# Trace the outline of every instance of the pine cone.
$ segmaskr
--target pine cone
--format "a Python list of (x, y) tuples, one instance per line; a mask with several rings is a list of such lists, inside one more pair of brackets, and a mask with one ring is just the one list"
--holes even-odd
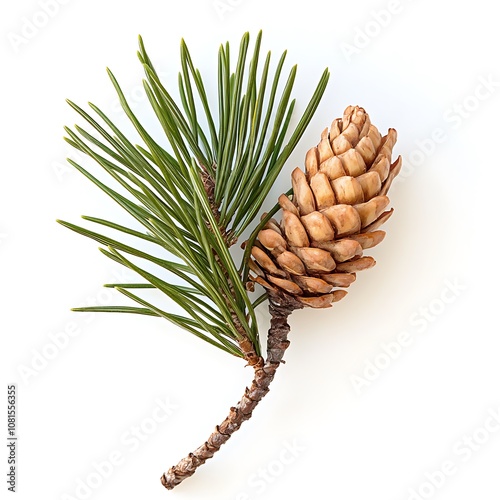
[(278, 294), (292, 296), (304, 305), (316, 308), (329, 307), (348, 293), (344, 290), (334, 290), (338, 287), (347, 287), (356, 279), (356, 272), (372, 267), (376, 263), (372, 257), (363, 256), (363, 250), (373, 247), (383, 240), (385, 232), (377, 229), (393, 214), (393, 209), (384, 211), (390, 203), (387, 193), (392, 182), (401, 169), (402, 161), (401, 156), (391, 165), (391, 155), (397, 136), (395, 129), (390, 128), (383, 138), (363, 108), (349, 106), (341, 119), (334, 120), (330, 130), (324, 129), (319, 145), (308, 150), (305, 160), (305, 173), (297, 167), (292, 173), (293, 199), (281, 194), (279, 201), (283, 213), (281, 224), (272, 218), (260, 232), (252, 251), (250, 267), (255, 274), (250, 276), (251, 280)]

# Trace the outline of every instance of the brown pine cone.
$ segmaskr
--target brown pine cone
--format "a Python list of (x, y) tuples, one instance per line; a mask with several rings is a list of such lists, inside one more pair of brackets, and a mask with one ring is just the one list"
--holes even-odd
[(308, 150), (305, 160), (305, 173), (298, 167), (292, 173), (293, 199), (281, 194), (279, 201), (283, 213), (281, 224), (272, 218), (260, 232), (253, 248), (250, 268), (256, 274), (249, 276), (251, 280), (278, 294), (290, 295), (308, 307), (325, 308), (344, 297), (348, 292), (334, 288), (349, 286), (356, 278), (356, 272), (372, 267), (376, 263), (372, 257), (363, 256), (363, 250), (373, 247), (383, 240), (385, 232), (377, 229), (392, 215), (393, 209), (385, 211), (390, 202), (387, 193), (392, 182), (401, 169), (402, 163), (401, 157), (391, 164), (391, 157), (397, 134), (392, 127), (383, 138), (363, 108), (350, 106), (345, 111), (343, 117), (333, 121), (330, 131), (324, 129), (319, 145)]

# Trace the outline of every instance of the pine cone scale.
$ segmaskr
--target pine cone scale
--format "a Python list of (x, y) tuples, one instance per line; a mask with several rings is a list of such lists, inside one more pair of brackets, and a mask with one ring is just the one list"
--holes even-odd
[(330, 128), (323, 129), (318, 146), (309, 149), (305, 156), (305, 170), (296, 167), (292, 173), (293, 198), (281, 194), (278, 201), (282, 211), (281, 223), (271, 219), (259, 233), (253, 248), (250, 279), (279, 294), (290, 295), (306, 306), (317, 308), (329, 307), (348, 293), (335, 288), (347, 288), (355, 281), (357, 272), (374, 267), (375, 261), (371, 256), (363, 256), (363, 251), (375, 247), (385, 238), (385, 232), (377, 229), (391, 217), (393, 209), (386, 210), (390, 202), (387, 194), (394, 179), (401, 170), (402, 161), (400, 156), (392, 163), (392, 154), (397, 138), (396, 129), (390, 128), (384, 137), (373, 124), (365, 110), (358, 106), (349, 106), (342, 117), (333, 121)]

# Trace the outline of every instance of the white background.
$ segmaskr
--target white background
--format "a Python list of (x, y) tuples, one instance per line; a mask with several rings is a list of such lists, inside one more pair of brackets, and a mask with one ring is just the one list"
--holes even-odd
[[(484, 0), (463, 4), (454, 2), (363, 0), (357, 2), (232, 0), (175, 2), (71, 0), (51, 5), (51, 18), (43, 14), (42, 1), (5, 2), (1, 19), (1, 137), (2, 143), (0, 245), (2, 360), (2, 404), (5, 408), (7, 382), (18, 385), (18, 499), (84, 499), (83, 481), (93, 484), (86, 496), (93, 499), (165, 498), (230, 500), (303, 498), (393, 500), (499, 498), (500, 427), (490, 416), (499, 412), (498, 259), (496, 255), (499, 166), (498, 145), (500, 99), (499, 36), (495, 4)], [(228, 40), (236, 46), (245, 30), (254, 35), (264, 29), (263, 47), (276, 57), (288, 48), (288, 65), (299, 63), (296, 89), (297, 109), (302, 109), (326, 65), (333, 74), (322, 104), (273, 193), (273, 198), (289, 188), (289, 172), (302, 161), (305, 151), (318, 142), (320, 131), (349, 104), (363, 105), (381, 130), (394, 126), (400, 135), (395, 151), (405, 158), (404, 178), (390, 191), (395, 214), (388, 224), (386, 241), (373, 251), (378, 266), (359, 275), (347, 298), (328, 311), (302, 310), (292, 316), (291, 346), (266, 399), (220, 453), (177, 489), (166, 493), (159, 481), (161, 473), (205, 439), (250, 382), (251, 370), (242, 363), (156, 318), (78, 314), (68, 310), (88, 302), (117, 303), (123, 299), (100, 287), (120, 271), (96, 249), (98, 245), (55, 224), (56, 217), (78, 223), (81, 213), (125, 222), (119, 208), (81, 175), (65, 166), (64, 157), (74, 153), (64, 145), (62, 126), (74, 124), (77, 115), (65, 104), (65, 98), (100, 105), (120, 126), (127, 127), (104, 69), (111, 67), (139, 113), (148, 116), (136, 54), (138, 33), (143, 35), (152, 58), (170, 87), (176, 86), (179, 38), (184, 37), (206, 80), (214, 82), (218, 44)], [(153, 422), (158, 399), (169, 400), (176, 409), (160, 424)], [(109, 460), (110, 455), (122, 459), (101, 482), (93, 464)], [(135, 450), (130, 438), (133, 427), (143, 425), (149, 433)], [(69, 339), (65, 348), (54, 351), (55, 334)], [(268, 320), (264, 305), (258, 313), (263, 333)], [(7, 449), (3, 446), (0, 470), (6, 471)], [(399, 337), (408, 339), (404, 348), (394, 347)], [(436, 474), (446, 461), (450, 475)], [(7, 432), (3, 410), (0, 436)], [(383, 353), (390, 344), (394, 360)], [(295, 446), (295, 455), (283, 450)]]

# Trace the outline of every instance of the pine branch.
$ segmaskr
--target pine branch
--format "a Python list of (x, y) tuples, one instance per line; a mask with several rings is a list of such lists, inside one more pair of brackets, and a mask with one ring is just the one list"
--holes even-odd
[[(73, 129), (66, 127), (67, 142), (99, 164), (117, 188), (70, 159), (72, 165), (126, 210), (144, 229), (140, 230), (97, 217), (83, 217), (89, 222), (122, 234), (127, 242), (67, 222), (59, 221), (67, 227), (104, 245), (103, 254), (146, 279), (146, 285), (134, 287), (138, 293), (145, 287), (152, 288), (184, 309), (183, 321), (164, 311), (164, 306), (147, 303), (127, 286), (117, 284), (115, 288), (142, 307), (114, 306), (99, 311), (141, 313), (164, 317), (203, 339), (212, 336), (217, 346), (244, 358), (253, 366), (260, 357), (260, 345), (253, 303), (244, 285), (247, 280), (247, 252), (237, 266), (228, 250), (256, 216), (275, 179), (304, 131), (326, 87), (328, 71), (324, 73), (295, 130), (288, 131), (295, 102), (290, 98), (297, 71), (293, 66), (286, 81), (282, 82), (286, 51), (272, 70), (270, 51), (260, 68), (262, 33), (257, 34), (254, 46), (250, 50), (250, 37), (247, 32), (242, 38), (234, 70), (232, 66), (229, 43), (220, 47), (218, 59), (218, 111), (214, 112), (201, 75), (195, 66), (185, 41), (181, 40), (179, 83), (180, 105), (164, 86), (140, 38), (138, 56), (145, 72), (144, 88), (152, 110), (163, 130), (168, 143), (167, 149), (150, 135), (130, 106), (114, 74), (108, 68), (108, 74), (126, 115), (143, 142), (135, 146), (100, 108), (90, 102), (91, 114), (69, 100), (70, 106), (85, 120), (90, 130), (76, 124)], [(139, 259), (157, 265), (168, 278), (160, 279), (132, 259)], [(143, 250), (144, 244), (153, 245), (154, 253)], [(169, 274), (184, 283), (169, 283)], [(182, 265), (164, 256), (165, 252), (174, 256)], [(257, 233), (253, 232), (249, 241), (250, 245)]]
[(261, 357), (258, 363), (254, 365), (254, 378), (249, 388), (246, 388), (243, 396), (236, 406), (231, 407), (229, 414), (209, 437), (206, 442), (162, 475), (161, 480), (164, 487), (170, 490), (195, 473), (197, 469), (213, 456), (220, 448), (245, 421), (251, 418), (253, 411), (261, 400), (269, 391), (269, 387), (282, 360), (284, 354), (290, 343), (287, 338), (290, 328), (286, 318), (296, 309), (300, 309), (304, 306), (292, 298), (274, 294), (269, 292), (269, 310), (271, 314), (271, 325), (268, 333), (267, 352), (267, 358), (265, 362)]
[[(72, 160), (68, 160), (78, 171), (121, 206), (132, 219), (132, 224), (117, 223), (101, 217), (85, 216), (83, 220), (102, 229), (102, 233), (63, 220), (58, 223), (101, 244), (100, 251), (108, 258), (134, 272), (141, 280), (134, 282), (106, 284), (135, 305), (78, 307), (75, 311), (128, 313), (163, 318), (223, 351), (244, 359), (254, 370), (254, 378), (242, 397), (204, 444), (167, 471), (160, 480), (167, 489), (174, 488), (212, 457), (252, 413), (267, 392), (288, 346), (288, 317), (292, 311), (303, 307), (326, 308), (344, 297), (357, 272), (373, 267), (375, 260), (362, 254), (382, 241), (386, 233), (377, 229), (392, 215), (393, 209), (385, 210), (390, 202), (387, 192), (402, 166), (401, 156), (392, 163), (392, 151), (398, 135), (393, 128), (383, 137), (362, 107), (352, 105), (321, 134), (320, 142), (306, 153), (305, 172), (297, 167), (292, 174), (293, 199), (282, 194), (277, 205), (258, 222), (254, 221), (283, 167), (297, 145), (318, 106), (330, 76), (326, 68), (314, 92), (292, 131), (290, 125), (297, 111), (293, 91), (298, 67), (285, 70), (286, 51), (273, 67), (271, 53), (261, 56), (262, 33), (258, 34), (252, 48), (248, 32), (242, 37), (234, 66), (229, 43), (220, 46), (217, 59), (217, 94), (209, 96), (201, 74), (195, 65), (185, 42), (181, 40), (177, 98), (162, 82), (140, 38), (138, 57), (145, 74), (143, 83), (151, 112), (163, 131), (165, 137), (154, 139), (133, 111), (113, 72), (107, 72), (126, 116), (140, 138), (140, 144), (133, 144), (102, 110), (90, 103), (89, 113), (71, 101), (67, 101), (85, 123), (65, 128), (67, 143), (92, 159), (105, 172), (104, 180)], [(268, 298), (271, 323), (268, 333), (266, 360), (262, 356), (255, 308)], [(239, 263), (229, 250), (251, 224), (253, 228)], [(254, 282), (265, 287), (265, 293), (252, 301)], [(184, 311), (181, 315), (168, 311), (172, 303)], [(282, 222), (272, 217), (282, 207)]]
[[(105, 283), (135, 305), (76, 307), (74, 311), (126, 313), (162, 318), (229, 354), (243, 358), (254, 370), (254, 380), (239, 403), (206, 442), (161, 478), (169, 490), (189, 476), (219, 449), (250, 415), (267, 391), (289, 343), (287, 317), (293, 310), (304, 306), (295, 298), (270, 290), (253, 301), (249, 294), (250, 251), (261, 229), (279, 208), (275, 206), (252, 231), (240, 261), (236, 263), (229, 249), (254, 221), (277, 177), (309, 124), (327, 85), (329, 72), (325, 70), (295, 128), (290, 127), (297, 108), (292, 95), (298, 67), (285, 70), (286, 51), (282, 54), (274, 68), (270, 52), (261, 57), (262, 35), (259, 31), (252, 49), (248, 32), (242, 37), (234, 69), (229, 42), (219, 48), (217, 62), (217, 96), (210, 96), (185, 42), (181, 41), (177, 100), (161, 80), (140, 37), (138, 57), (145, 74), (143, 84), (151, 112), (165, 133), (163, 139), (154, 139), (133, 111), (112, 70), (106, 70), (124, 112), (140, 139), (140, 144), (133, 144), (98, 106), (89, 103), (90, 112), (72, 102), (67, 101), (85, 123), (65, 128), (67, 143), (92, 159), (105, 173), (104, 179), (69, 158), (68, 162), (123, 208), (132, 219), (132, 224), (120, 224), (101, 217), (83, 216), (85, 221), (100, 228), (102, 233), (69, 222), (57, 221), (67, 228), (98, 242), (104, 256), (132, 271), (141, 279), (137, 283)], [(267, 341), (267, 360), (262, 357), (255, 308), (268, 297), (272, 319)], [(173, 303), (184, 311), (182, 315), (168, 312)], [(148, 291), (148, 301), (141, 295)]]

